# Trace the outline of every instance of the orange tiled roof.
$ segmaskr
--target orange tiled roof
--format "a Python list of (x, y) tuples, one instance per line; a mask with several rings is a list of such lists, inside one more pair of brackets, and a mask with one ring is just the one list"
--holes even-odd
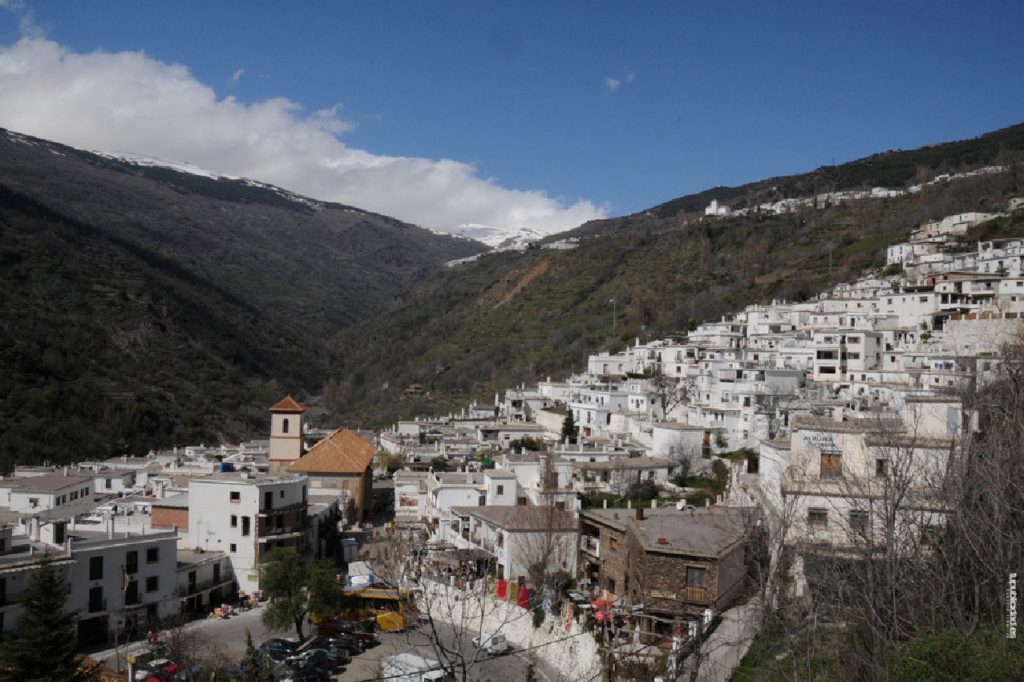
[(289, 395), (288, 395), (269, 409), (274, 412), (304, 412), (305, 408)]
[(338, 473), (361, 474), (369, 466), (376, 451), (375, 446), (348, 429), (341, 428), (318, 443), (300, 458), (287, 467), (289, 472), (319, 473)]

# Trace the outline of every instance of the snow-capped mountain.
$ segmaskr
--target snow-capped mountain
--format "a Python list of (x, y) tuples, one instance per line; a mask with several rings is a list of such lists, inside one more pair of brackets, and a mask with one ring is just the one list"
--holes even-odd
[(458, 225), (445, 232), (484, 243), (494, 250), (508, 250), (523, 249), (530, 243), (548, 236), (546, 233), (526, 228), (518, 230), (477, 224)]

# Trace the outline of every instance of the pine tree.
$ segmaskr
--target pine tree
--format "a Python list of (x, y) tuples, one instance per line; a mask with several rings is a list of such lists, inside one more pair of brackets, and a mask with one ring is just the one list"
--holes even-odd
[(64, 611), (67, 586), (53, 559), (47, 557), (42, 560), (38, 569), (29, 579), (21, 600), (23, 611), (18, 617), (14, 628), (0, 642), (0, 680), (44, 682), (81, 682), (97, 679), (97, 669), (80, 667), (76, 652), (77, 637), (75, 615)]
[(562, 429), (562, 436), (563, 440), (568, 439), (568, 442), (572, 443), (576, 443), (577, 437), (577, 427), (571, 410), (568, 410), (563, 422)]

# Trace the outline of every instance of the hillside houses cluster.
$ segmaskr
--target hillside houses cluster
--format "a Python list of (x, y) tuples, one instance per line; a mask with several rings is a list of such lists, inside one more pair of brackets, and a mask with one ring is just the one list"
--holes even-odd
[(289, 396), (272, 407), (270, 439), (233, 445), (184, 447), (140, 457), (122, 457), (61, 467), (18, 466), (10, 477), (0, 479), (0, 629), (12, 629), (21, 607), (17, 599), (44, 556), (55, 562), (70, 587), (66, 609), (77, 614), (79, 642), (84, 645), (141, 632), (179, 614), (206, 615), (223, 604), (261, 597), (258, 561), (275, 547), (292, 547), (316, 557), (341, 557), (353, 540), (343, 536), (369, 514), (374, 445), (346, 428), (320, 435), (303, 427), (304, 407)]
[[(633, 343), (620, 352), (591, 354), (585, 370), (571, 377), (507, 390), (489, 410), (475, 407), (459, 416), (403, 422), (381, 436), (382, 447), (415, 461), (395, 474), (396, 523), (428, 532), (433, 548), (466, 551), (474, 570), (488, 570), (503, 579), (527, 579), (530, 538), (547, 531), (576, 552), (570, 562), (553, 553), (551, 571), (570, 566), (580, 587), (605, 604), (644, 607), (634, 613), (646, 633), (671, 633), (682, 622), (703, 622), (738, 598), (750, 535), (767, 530), (801, 552), (850, 547), (882, 535), (884, 496), (898, 478), (909, 503), (895, 522), (914, 534), (910, 541), (927, 547), (947, 510), (933, 498), (931, 486), (964, 438), (976, 429), (976, 417), (962, 406), (961, 391), (982, 384), (999, 367), (1001, 346), (1017, 338), (1024, 309), (1023, 239), (964, 243), (969, 228), (994, 216), (971, 212), (924, 225), (888, 251), (889, 267), (801, 302), (756, 304), (678, 337)], [(726, 469), (727, 490), (695, 508), (684, 501), (690, 491), (678, 474), (710, 476), (717, 462)], [(645, 483), (659, 489), (662, 501), (632, 499)], [(567, 516), (555, 526), (546, 510)], [(568, 439), (564, 430), (570, 416), (576, 432)], [(599, 505), (580, 508), (584, 495)]]

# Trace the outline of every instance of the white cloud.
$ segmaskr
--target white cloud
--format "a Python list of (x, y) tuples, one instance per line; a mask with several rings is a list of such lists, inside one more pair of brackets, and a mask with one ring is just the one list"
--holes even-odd
[(45, 31), (40, 25), (36, 23), (33, 11), (21, 0), (0, 0), (0, 8), (8, 11), (18, 16), (19, 22), (19, 34), (23, 37), (40, 37), (44, 35)]
[(618, 78), (606, 77), (604, 80), (606, 91), (609, 94), (616, 92), (625, 84), (630, 84), (634, 82), (635, 78), (635, 72), (631, 71), (627, 71), (622, 79)]
[(232, 82), (237, 83), (241, 78), (245, 72), (244, 68), (238, 68), (232, 75)]
[(501, 187), (495, 180), (481, 177), (473, 165), (451, 160), (384, 156), (349, 147), (337, 137), (352, 128), (335, 107), (310, 113), (288, 99), (274, 98), (245, 105), (232, 97), (218, 98), (213, 89), (197, 80), (184, 66), (157, 61), (141, 52), (78, 53), (42, 38), (23, 38), (13, 46), (0, 46), (0, 126), (83, 148), (136, 153), (187, 162), (219, 172), (266, 181), (315, 198), (341, 202), (432, 228), (447, 229), (466, 224), (482, 224), (512, 229), (527, 228), (549, 233), (564, 230), (605, 215), (607, 210), (583, 199), (570, 204), (538, 190), (514, 190)]

